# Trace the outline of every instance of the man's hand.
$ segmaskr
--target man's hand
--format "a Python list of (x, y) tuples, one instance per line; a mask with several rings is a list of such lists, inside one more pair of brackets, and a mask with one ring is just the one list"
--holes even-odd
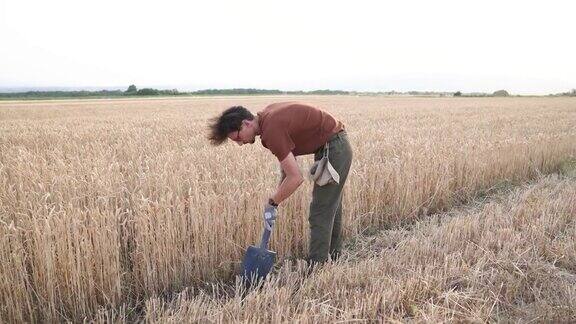
[(276, 219), (277, 215), (277, 207), (272, 205), (268, 202), (265, 206), (264, 213), (264, 218), (265, 228), (270, 231), (271, 231)]

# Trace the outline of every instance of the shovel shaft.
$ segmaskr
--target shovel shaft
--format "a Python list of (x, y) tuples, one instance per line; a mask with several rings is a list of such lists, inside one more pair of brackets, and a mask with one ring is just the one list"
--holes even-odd
[(260, 248), (263, 249), (267, 249), (268, 244), (269, 242), (271, 231), (265, 228), (263, 233), (262, 238), (260, 245)]

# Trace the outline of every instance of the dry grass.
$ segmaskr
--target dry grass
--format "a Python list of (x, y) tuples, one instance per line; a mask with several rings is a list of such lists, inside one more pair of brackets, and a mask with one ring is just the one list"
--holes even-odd
[(156, 297), (147, 301), (145, 312), (147, 322), (297, 322), (308, 323), (369, 320), (433, 322), (455, 321), (576, 322), (576, 218), (576, 178), (564, 178), (553, 176), (515, 190), (498, 200), (492, 199), (487, 203), (436, 215), (406, 228), (386, 231), (372, 237), (357, 237), (360, 244), (348, 250), (343, 260), (325, 267), (305, 278), (298, 267), (285, 266), (260, 289), (244, 295), (241, 289), (236, 289), (227, 296), (218, 296), (218, 288), (182, 292), (169, 303)]
[[(92, 318), (100, 308), (127, 309), (147, 298), (216, 280), (228, 280), (234, 275), (245, 248), (259, 239), (261, 206), (278, 181), (277, 166), (272, 155), (258, 144), (248, 148), (229, 145), (212, 149), (204, 138), (206, 120), (232, 104), (242, 104), (256, 112), (268, 103), (286, 98), (261, 97), (257, 98), (216, 98), (169, 100), (0, 103), (0, 298), (0, 321), (30, 321)], [(348, 237), (379, 228), (394, 228), (411, 223), (425, 215), (446, 210), (503, 185), (519, 182), (561, 169), (567, 159), (576, 155), (576, 102), (568, 98), (395, 99), (356, 97), (307, 97), (298, 98), (326, 108), (346, 123), (356, 157), (346, 190), (344, 215)], [(281, 209), (281, 218), (272, 239), (272, 247), (282, 257), (303, 256), (308, 244), (307, 212), (311, 187), (307, 182)], [(300, 304), (313, 319), (320, 314), (334, 314), (319, 319), (345, 318), (328, 304), (309, 310), (306, 305), (319, 305), (323, 300)], [(364, 271), (347, 278), (338, 277), (342, 285), (369, 285)], [(444, 316), (443, 305), (414, 313), (423, 316)], [(152, 298), (146, 310), (151, 320), (170, 315), (151, 306)], [(408, 306), (395, 303), (396, 312), (365, 313), (361, 316), (403, 314)], [(299, 159), (303, 170), (311, 158)], [(479, 318), (494, 311), (479, 310)], [(252, 297), (263, 301), (269, 293)], [(374, 257), (375, 271), (382, 261)], [(397, 300), (381, 294), (385, 302)], [(192, 303), (204, 303), (198, 296)], [(116, 316), (105, 311), (100, 316)], [(250, 319), (232, 312), (239, 319)], [(346, 303), (361, 303), (352, 298)], [(444, 271), (440, 263), (435, 271)], [(329, 285), (317, 289), (331, 289)]]

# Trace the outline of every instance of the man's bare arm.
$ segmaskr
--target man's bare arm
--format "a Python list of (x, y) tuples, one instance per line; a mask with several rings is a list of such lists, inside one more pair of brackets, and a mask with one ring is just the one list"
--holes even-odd
[(283, 169), (280, 166), (280, 178), (279, 185), (281, 184), (286, 177), (286, 175)]
[(291, 151), (285, 159), (280, 162), (281, 171), (286, 175), (282, 180), (275, 194), (271, 197), (278, 205), (287, 198), (301, 185), (304, 180), (298, 165), (295, 157)]

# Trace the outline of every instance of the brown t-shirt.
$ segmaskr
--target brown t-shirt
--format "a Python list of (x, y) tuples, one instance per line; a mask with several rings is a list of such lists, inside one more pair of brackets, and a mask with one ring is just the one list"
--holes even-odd
[(262, 145), (267, 148), (281, 161), (291, 152), (296, 156), (313, 153), (323, 146), (332, 135), (337, 133), (344, 128), (344, 125), (327, 112), (312, 106), (306, 104), (295, 102), (283, 102), (269, 105), (263, 110), (258, 113)]

